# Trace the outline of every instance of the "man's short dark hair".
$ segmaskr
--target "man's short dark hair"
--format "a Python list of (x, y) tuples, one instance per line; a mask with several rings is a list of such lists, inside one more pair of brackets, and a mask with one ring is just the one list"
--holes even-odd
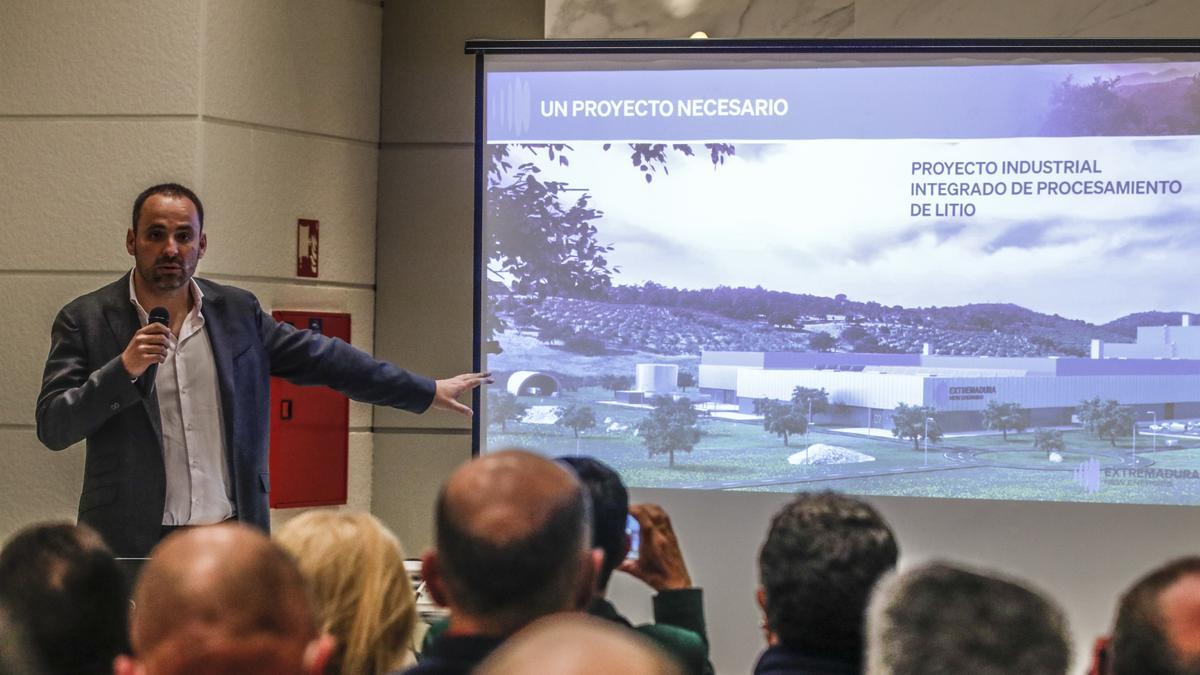
[(201, 201), (193, 191), (183, 185), (175, 183), (165, 183), (152, 186), (140, 193), (133, 204), (131, 229), (136, 233), (142, 208), (149, 197), (156, 195), (175, 198), (186, 198), (194, 204), (197, 213), (199, 227), (202, 231), (204, 220), (204, 211)]
[(1192, 675), (1200, 673), (1200, 658), (1181, 659), (1167, 637), (1165, 621), (1160, 605), (1160, 599), (1164, 591), (1185, 577), (1200, 574), (1200, 557), (1191, 556), (1175, 560), (1153, 571), (1135, 583), (1122, 597), (1118, 605), (1111, 645), (1112, 675)]
[(870, 608), (870, 672), (891, 675), (1063, 675), (1070, 666), (1070, 644), (1064, 614), (1054, 603), (1037, 592), (1017, 582), (940, 563), (933, 563), (891, 579), (881, 586)]
[(581, 485), (577, 484), (559, 501), (545, 504), (546, 516), (544, 523), (521, 538), (499, 544), (471, 532), (469, 523), (460, 522), (447, 500), (445, 485), (439, 494), (436, 510), (437, 548), (445, 582), (456, 603), (472, 614), (487, 616), (516, 627), (538, 617), (561, 610), (564, 598), (570, 598), (581, 573), (580, 556), (590, 542), (590, 498)]
[(862, 656), (865, 612), (872, 589), (879, 578), (897, 564), (898, 548), (891, 529), (875, 509), (860, 500), (830, 492), (802, 493), (775, 515), (759, 556), (760, 583), (764, 591), (768, 627), (785, 646), (809, 655), (858, 662)]
[(598, 581), (598, 588), (605, 589), (615, 568), (621, 564), (625, 552), (626, 536), (626, 524), (629, 511), (629, 498), (627, 489), (616, 472), (605, 464), (594, 458), (585, 456), (565, 456), (557, 459), (560, 463), (568, 465), (588, 490), (592, 501), (592, 544), (604, 550), (604, 561)]
[(0, 550), (0, 603), (22, 627), (35, 655), (47, 673), (111, 673), (114, 656), (127, 651), (128, 588), (125, 576), (112, 554), (97, 533), (86, 527), (62, 523), (35, 525), (19, 532)]

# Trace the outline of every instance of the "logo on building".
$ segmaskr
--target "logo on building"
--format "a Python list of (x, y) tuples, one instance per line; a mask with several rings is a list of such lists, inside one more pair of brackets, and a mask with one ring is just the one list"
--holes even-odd
[(1084, 489), (1088, 494), (1099, 492), (1101, 488), (1101, 466), (1099, 461), (1094, 458), (1090, 458), (1074, 469), (1073, 474), (1074, 481)]
[(985, 395), (996, 395), (996, 386), (951, 386), (949, 389), (949, 400), (982, 400)]

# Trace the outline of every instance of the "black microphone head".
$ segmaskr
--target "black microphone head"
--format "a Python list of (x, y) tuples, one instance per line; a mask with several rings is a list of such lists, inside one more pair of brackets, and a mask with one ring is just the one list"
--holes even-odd
[(148, 323), (158, 323), (169, 327), (170, 320), (168, 311), (165, 307), (157, 306), (150, 310), (148, 317)]

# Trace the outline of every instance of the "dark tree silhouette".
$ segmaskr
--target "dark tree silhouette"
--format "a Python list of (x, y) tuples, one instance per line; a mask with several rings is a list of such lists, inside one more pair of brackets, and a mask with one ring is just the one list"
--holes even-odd
[[(501, 284), (511, 293), (541, 297), (552, 295), (588, 298), (598, 297), (611, 286), (613, 274), (619, 273), (619, 268), (611, 266), (606, 257), (613, 247), (599, 242), (594, 222), (604, 214), (590, 205), (591, 196), (585, 191), (572, 188), (563, 182), (542, 180), (538, 175), (543, 171), (533, 161), (513, 165), (509, 154), (512, 147), (521, 147), (536, 156), (544, 154), (549, 161), (569, 166), (571, 146), (564, 144), (500, 144), (487, 147), (487, 193), (485, 221), (489, 223), (485, 245), (489, 256), (486, 266), (489, 280)], [(649, 184), (658, 169), (667, 174), (668, 152), (690, 157), (695, 154), (689, 144), (630, 143), (632, 164), (641, 171)], [(724, 163), (726, 157), (736, 153), (731, 144), (705, 143), (714, 167)], [(486, 341), (507, 326), (497, 316), (485, 321)], [(490, 341), (488, 351), (498, 351), (498, 345)]]

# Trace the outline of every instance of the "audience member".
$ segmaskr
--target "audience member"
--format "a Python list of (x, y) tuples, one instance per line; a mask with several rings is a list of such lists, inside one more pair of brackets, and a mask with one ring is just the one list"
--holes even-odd
[(303, 578), (293, 559), (258, 530), (242, 524), (223, 524), (182, 531), (167, 538), (153, 549), (151, 560), (144, 567), (135, 590), (131, 632), (133, 655), (117, 657), (115, 672), (119, 675), (321, 675), (333, 647), (333, 637), (318, 634), (312, 603)]
[(110, 673), (114, 658), (129, 647), (127, 637), (128, 590), (124, 575), (110, 551), (97, 533), (87, 527), (63, 523), (33, 525), (17, 533), (0, 552), (0, 603), (20, 626), (34, 658), (48, 675)]
[(515, 635), (488, 658), (476, 671), (480, 675), (531, 675), (543, 673), (558, 675), (683, 675), (678, 665), (651, 642), (610, 622), (579, 613), (555, 615), (538, 620)]
[(436, 506), (436, 548), (423, 557), (423, 577), (434, 600), (451, 610), (451, 625), (426, 648), (419, 665), (409, 673), (467, 673), (511, 634), (536, 619), (556, 612), (581, 609), (590, 601), (601, 556), (590, 549), (590, 498), (571, 472), (551, 461), (526, 451), (508, 450), (483, 456), (460, 466), (443, 486)]
[(370, 514), (320, 510), (305, 513), (287, 522), (275, 535), (277, 543), (294, 555), (315, 597), (319, 629), (337, 640), (327, 673), (347, 675), (381, 675), (401, 667), (411, 658), (413, 629), (416, 621), (415, 602), (400, 543), (386, 527)]
[[(614, 570), (619, 569), (643, 581), (657, 592), (653, 599), (653, 614), (655, 623), (638, 625), (635, 629), (681, 660), (689, 673), (713, 672), (708, 657), (708, 646), (701, 588), (693, 587), (678, 541), (668, 516), (660, 506), (648, 504), (630, 507), (627, 489), (616, 472), (593, 457), (560, 457), (558, 461), (571, 467), (591, 495), (593, 507), (593, 545), (604, 550), (604, 560), (598, 579), (596, 596), (588, 608), (589, 614), (633, 628), (632, 624), (605, 598), (609, 581)], [(639, 556), (633, 560), (627, 560), (631, 542), (626, 530), (627, 518), (631, 512), (641, 525)]]
[(1138, 581), (1124, 594), (1119, 603), (1112, 637), (1107, 649), (1098, 655), (1108, 663), (1099, 662), (1093, 670), (1100, 675), (1200, 675), (1200, 557), (1192, 556), (1173, 561), (1153, 571)]
[(759, 556), (760, 586), (757, 599), (765, 615), (764, 624), (768, 648), (760, 657), (754, 671), (756, 675), (861, 673), (866, 608), (877, 580), (896, 565), (898, 549), (892, 530), (872, 506), (850, 497), (828, 492), (823, 493), (802, 493), (775, 515)]
[(1070, 665), (1070, 645), (1065, 618), (1059, 608), (1044, 596), (1020, 583), (935, 562), (882, 583), (871, 603), (869, 622), (868, 674), (874, 675), (1064, 675)]

